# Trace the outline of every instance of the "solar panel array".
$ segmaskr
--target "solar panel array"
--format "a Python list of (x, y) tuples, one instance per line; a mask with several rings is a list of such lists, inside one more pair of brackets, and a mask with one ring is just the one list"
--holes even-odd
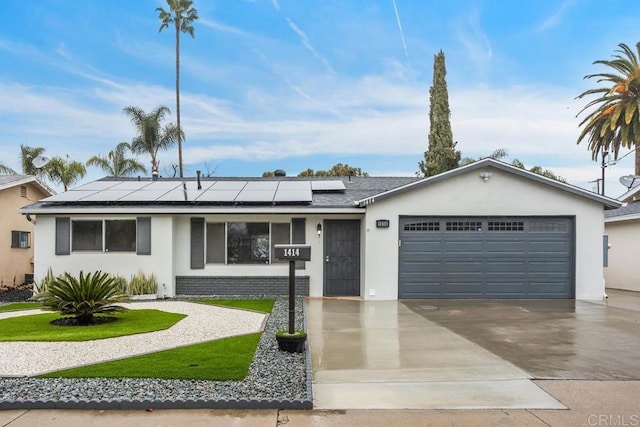
[(198, 183), (194, 181), (161, 180), (155, 181), (128, 181), (95, 181), (65, 192), (60, 193), (43, 200), (47, 202), (125, 202), (130, 203), (149, 202), (189, 202), (224, 203), (311, 203), (313, 192), (320, 191), (345, 191), (344, 182), (338, 180), (306, 181), (228, 181), (201, 181), (201, 189), (197, 189)]

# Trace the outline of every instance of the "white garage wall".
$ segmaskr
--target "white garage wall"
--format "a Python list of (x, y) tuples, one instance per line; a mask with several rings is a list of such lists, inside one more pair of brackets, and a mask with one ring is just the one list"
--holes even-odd
[[(405, 215), (438, 216), (564, 216), (575, 217), (576, 235), (576, 300), (598, 300), (603, 298), (602, 236), (604, 231), (604, 221), (603, 206), (599, 203), (489, 166), (459, 175), (375, 202), (367, 206), (365, 233), (367, 260), (364, 278), (365, 287), (363, 295), (367, 300), (392, 300), (398, 297), (398, 241), (399, 237), (398, 218)], [(375, 223), (377, 219), (389, 219), (390, 225), (389, 229), (377, 229)], [(491, 178), (485, 182), (479, 175), (485, 171), (491, 172)]]
[(609, 222), (605, 223), (605, 232), (609, 237), (609, 243), (610, 247), (609, 252), (608, 266), (604, 270), (605, 279), (607, 288), (621, 289), (625, 290), (640, 291), (640, 269), (637, 258), (638, 242), (640, 242), (640, 220), (631, 220), (629, 221), (623, 221)]
[[(134, 252), (73, 252), (69, 255), (55, 255), (55, 217), (39, 215), (36, 222), (36, 229), (39, 237), (35, 243), (34, 259), (35, 281), (40, 280), (47, 272), (50, 267), (55, 276), (66, 272), (75, 275), (82, 271), (86, 272), (100, 270), (119, 275), (129, 278), (133, 274), (140, 270), (146, 273), (155, 273), (158, 279), (159, 287), (158, 294), (162, 296), (164, 289), (162, 284), (166, 285), (167, 296), (171, 296), (173, 287), (173, 235), (172, 230), (173, 219), (169, 216), (160, 216), (152, 217), (151, 224), (151, 255), (138, 255)], [(133, 215), (113, 216), (84, 216), (76, 215), (70, 217), (72, 221), (76, 219), (136, 219)]]

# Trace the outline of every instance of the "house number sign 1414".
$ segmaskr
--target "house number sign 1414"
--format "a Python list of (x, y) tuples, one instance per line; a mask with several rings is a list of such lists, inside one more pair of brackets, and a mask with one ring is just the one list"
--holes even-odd
[(302, 244), (285, 244), (281, 245), (274, 245), (275, 258), (282, 260), (305, 261), (310, 261), (310, 255), (311, 249), (310, 245)]

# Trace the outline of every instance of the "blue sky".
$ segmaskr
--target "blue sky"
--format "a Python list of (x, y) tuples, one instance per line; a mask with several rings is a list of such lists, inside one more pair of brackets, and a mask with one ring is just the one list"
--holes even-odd
[[(441, 49), (445, 52), (453, 134), (464, 156), (480, 157), (502, 147), (529, 166), (538, 165), (551, 169), (574, 184), (591, 189), (601, 170), (584, 144), (576, 145), (579, 119), (575, 117), (584, 102), (573, 99), (594, 82), (583, 81), (584, 75), (605, 70), (591, 63), (596, 59), (609, 59), (620, 42), (633, 46), (639, 38), (640, 3), (635, 1), (559, 0), (512, 1), (494, 0), (194, 0), (201, 18), (195, 24), (196, 38), (182, 37), (181, 73), (182, 125), (187, 137), (184, 148), (186, 175), (193, 176), (197, 170), (214, 172), (218, 176), (260, 176), (264, 171), (282, 168), (292, 176), (307, 168), (326, 169), (338, 162), (360, 167), (373, 175), (413, 175), (427, 145), (429, 99), (434, 55)], [(131, 140), (135, 131), (121, 110), (131, 104), (149, 111), (162, 103), (175, 110), (174, 33), (169, 29), (160, 33), (155, 7), (166, 6), (164, 0), (51, 0), (3, 1), (2, 6), (3, 24), (0, 28), (0, 161), (19, 169), (19, 144), (45, 147), (47, 155), (68, 155), (79, 162), (113, 149), (118, 142)], [(615, 197), (626, 191), (616, 179), (633, 171), (633, 154), (607, 169), (607, 194)], [(169, 165), (177, 162), (177, 149), (160, 154), (160, 173), (169, 174)], [(101, 170), (91, 167), (84, 182), (101, 177)]]

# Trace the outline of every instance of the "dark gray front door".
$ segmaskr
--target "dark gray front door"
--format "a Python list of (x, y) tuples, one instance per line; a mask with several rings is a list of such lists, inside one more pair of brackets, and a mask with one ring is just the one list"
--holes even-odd
[(402, 217), (400, 221), (399, 298), (574, 298), (574, 235), (573, 218), (551, 217)]
[(324, 296), (360, 296), (360, 220), (324, 220)]

